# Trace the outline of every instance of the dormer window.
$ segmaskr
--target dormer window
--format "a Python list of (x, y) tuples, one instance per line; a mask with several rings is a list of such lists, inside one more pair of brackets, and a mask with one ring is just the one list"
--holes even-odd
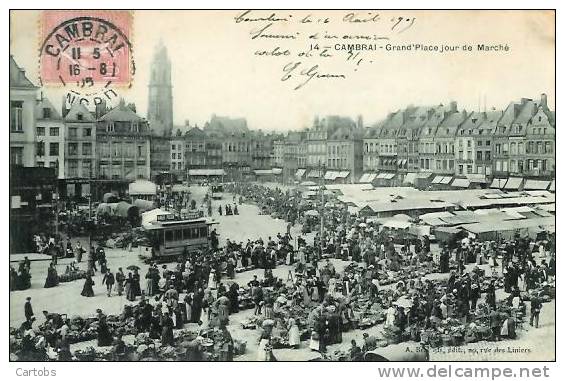
[(49, 108), (43, 108), (43, 119), (50, 119), (51, 117), (51, 109)]
[(132, 122), (132, 126), (131, 128), (133, 132), (139, 132), (139, 126), (138, 122)]
[(77, 115), (77, 119), (78, 121), (82, 121), (83, 119), (83, 115), (82, 113), (78, 113)]
[(115, 128), (114, 123), (112, 122), (110, 123), (108, 123), (106, 129), (107, 132), (114, 132)]

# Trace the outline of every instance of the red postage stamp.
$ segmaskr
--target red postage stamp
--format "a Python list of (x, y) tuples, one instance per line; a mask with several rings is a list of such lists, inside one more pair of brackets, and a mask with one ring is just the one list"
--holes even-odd
[(87, 10), (74, 11), (62, 10), (42, 11), (41, 20), (40, 77), (43, 85), (57, 85), (67, 87), (74, 90), (81, 89), (85, 92), (92, 88), (107, 88), (112, 85), (121, 86), (130, 86), (135, 69), (131, 39), (133, 15), (131, 11)]

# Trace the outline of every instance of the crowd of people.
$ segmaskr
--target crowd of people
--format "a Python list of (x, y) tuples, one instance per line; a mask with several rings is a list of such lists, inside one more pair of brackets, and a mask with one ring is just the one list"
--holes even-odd
[[(173, 344), (172, 329), (180, 329), (187, 323), (207, 324), (225, 332), (227, 342), (230, 315), (251, 307), (261, 328), (257, 351), (257, 360), (274, 360), (273, 349), (282, 337), (289, 348), (299, 348), (301, 341), (309, 340), (309, 348), (323, 353), (329, 345), (341, 343), (343, 333), (358, 327), (369, 310), (374, 312), (386, 333), (396, 342), (407, 340), (423, 341), (425, 331), (446, 332), (454, 320), (463, 328), (466, 342), (485, 338), (475, 327), (488, 324), (488, 340), (515, 339), (520, 321), (528, 314), (526, 301), (530, 301), (530, 325), (538, 327), (542, 302), (552, 297), (552, 287), (555, 277), (555, 236), (550, 234), (542, 240), (517, 237), (511, 240), (481, 242), (470, 237), (452, 241), (433, 251), (428, 237), (398, 240), (379, 225), (352, 215), (341, 205), (324, 206), (324, 230), (315, 234), (311, 244), (302, 236), (292, 237), (290, 228), (304, 216), (304, 211), (321, 207), (316, 201), (304, 202), (295, 191), (285, 191), (252, 184), (233, 184), (226, 189), (247, 202), (255, 203), (269, 214), (276, 214), (287, 221), (287, 231), (265, 240), (234, 242), (228, 240), (220, 249), (216, 231), (210, 233), (211, 248), (203, 252), (186, 252), (176, 263), (163, 265), (151, 264), (145, 274), (143, 287), (139, 269), (135, 266), (113, 272), (109, 267), (102, 247), (90, 248), (87, 254), (87, 273), (81, 296), (95, 296), (93, 276), (97, 270), (104, 274), (102, 284), (108, 297), (124, 295), (129, 302), (139, 302), (135, 311), (127, 304), (122, 314), (125, 319), (133, 317), (139, 332), (145, 332), (165, 345)], [(60, 348), (64, 357), (68, 355), (64, 341), (65, 319), (47, 320), (53, 335), (45, 338), (49, 345)], [(103, 314), (99, 311), (98, 344), (120, 347), (123, 342), (119, 332), (112, 331), (103, 322)], [(348, 354), (352, 360), (360, 359), (363, 353), (375, 349), (378, 339), (364, 334), (362, 347), (353, 342)], [(255, 276), (246, 284), (237, 284), (236, 272), (262, 268), (262, 277)], [(21, 332), (30, 331), (34, 319), (30, 304), (25, 302), (26, 320)], [(81, 262), (84, 251), (78, 242), (74, 249), (68, 241), (77, 264)], [(423, 272), (448, 273), (448, 279), (431, 281)], [(287, 266), (289, 271), (287, 279), (274, 276), (272, 271), (280, 266)], [(45, 286), (53, 287), (55, 261), (50, 267)], [(334, 260), (348, 261), (343, 271), (335, 271)], [(28, 263), (20, 266), (20, 271), (29, 272)], [(233, 359), (231, 348), (223, 358)], [(397, 274), (390, 283), (391, 273)], [(237, 214), (236, 204), (231, 213)], [(490, 267), (487, 275), (484, 264)]]

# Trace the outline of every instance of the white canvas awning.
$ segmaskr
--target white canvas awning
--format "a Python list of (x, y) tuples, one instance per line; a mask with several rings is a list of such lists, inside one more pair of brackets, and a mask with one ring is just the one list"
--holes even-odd
[(349, 177), (350, 171), (340, 171), (336, 177), (339, 178), (346, 178), (348, 175)]
[(327, 180), (335, 180), (338, 176), (340, 172), (332, 171), (327, 171), (324, 176), (324, 179)]
[(443, 177), (440, 183), (443, 184), (447, 185), (448, 184), (451, 182), (452, 178), (451, 176), (446, 176), (444, 177)]
[(507, 182), (507, 179), (499, 178), (494, 178), (490, 186), (490, 188), (497, 189), (503, 189)]
[(505, 190), (518, 190), (520, 187), (523, 181), (523, 178), (511, 177), (510, 177), (504, 187)]
[(555, 184), (555, 180), (553, 180), (550, 185), (549, 190), (549, 191), (554, 192), (556, 191)]
[(407, 173), (403, 181), (403, 183), (412, 184), (414, 184), (416, 180), (417, 176), (417, 174), (415, 173)]
[(470, 181), (467, 179), (459, 178), (455, 178), (457, 179), (454, 179), (451, 185), (451, 186), (461, 188), (468, 188), (470, 185)]
[(550, 181), (529, 179), (525, 181), (524, 189), (527, 190), (547, 190), (550, 185)]
[(221, 176), (226, 175), (226, 172), (222, 169), (189, 169), (189, 173), (188, 171), (189, 176)]
[(157, 192), (157, 188), (156, 184), (150, 181), (146, 180), (137, 180), (129, 185), (129, 195), (155, 195)]
[(282, 174), (283, 169), (281, 168), (272, 168), (272, 172), (275, 176), (276, 175)]
[(482, 174), (467, 174), (466, 176), (470, 183), (487, 183), (486, 176)]
[(432, 179), (432, 184), (440, 184), (442, 182), (443, 178), (443, 176), (435, 176), (433, 180)]
[(421, 179), (426, 179), (433, 175), (432, 174), (431, 172), (419, 172), (417, 175), (418, 178)]
[(310, 178), (320, 178), (321, 176), (322, 175), (320, 170), (312, 170), (308, 173), (307, 177)]
[(359, 180), (359, 183), (371, 183), (377, 176), (377, 174), (375, 173), (364, 173)]

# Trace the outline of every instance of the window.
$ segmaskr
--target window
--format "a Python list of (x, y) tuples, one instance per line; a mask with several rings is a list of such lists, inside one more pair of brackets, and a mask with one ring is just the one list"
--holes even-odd
[(482, 151), (477, 151), (477, 159), (478, 161), (482, 161)]
[(471, 140), (467, 140), (467, 147), (470, 148), (471, 146)]
[(78, 153), (78, 143), (69, 143), (68, 147), (68, 151), (69, 155), (77, 155)]
[(114, 123), (108, 123), (106, 127), (106, 131), (109, 132), (114, 132)]
[(171, 159), (176, 159), (176, 153), (172, 153), (171, 157), (173, 158)]
[(59, 154), (59, 143), (50, 143), (49, 146), (49, 155), (52, 156), (58, 156)]
[(459, 174), (463, 174), (463, 165), (459, 165), (458, 168), (458, 172)]
[(491, 141), (489, 140), (486, 141), (486, 146), (490, 146), (491, 145)]
[(37, 161), (37, 167), (43, 167), (45, 166), (45, 162), (41, 161)]
[(82, 177), (91, 177), (92, 175), (91, 171), (92, 167), (91, 165), (91, 161), (87, 160), (86, 160), (82, 162)]
[(165, 239), (166, 243), (168, 241), (172, 241), (174, 240), (173, 236), (173, 232), (172, 230), (169, 230), (165, 231)]
[(472, 169), (472, 165), (467, 165), (467, 173), (471, 173), (473, 172)]
[(82, 143), (82, 154), (85, 155), (92, 155), (92, 147), (91, 143)]
[(78, 113), (77, 115), (77, 119), (78, 121), (82, 121), (84, 118), (83, 114), (82, 113)]
[[(10, 130), (13, 132), (23, 132), (23, 101), (11, 101), (10, 103), (11, 107), (10, 112)], [(23, 151), (23, 146), (22, 149)]]
[(69, 177), (78, 177), (78, 161), (74, 160), (69, 160), (68, 163), (68, 172)]
[(36, 155), (41, 157), (45, 155), (45, 143), (43, 142), (37, 142), (36, 145)]
[(172, 150), (176, 150), (176, 145), (174, 144), (172, 144)]
[(477, 141), (477, 146), (481, 147), (483, 144), (481, 143), (484, 143), (480, 140)]
[(551, 142), (545, 142), (545, 153), (547, 154), (551, 154), (552, 152), (552, 146)]
[(57, 127), (50, 127), (49, 130), (49, 135), (52, 136), (59, 136), (59, 128)]
[(83, 136), (86, 137), (90, 137), (91, 135), (91, 128), (85, 128), (83, 131)]
[(36, 132), (37, 136), (45, 136), (45, 127), (37, 127)]
[(208, 236), (208, 231), (207, 227), (201, 227), (200, 230), (200, 237), (204, 237), (203, 238)]
[(183, 239), (186, 240), (191, 239), (190, 230), (189, 228), (186, 228), (182, 230), (183, 234)]
[(76, 138), (77, 136), (77, 128), (69, 128), (69, 137)]
[(177, 157), (179, 160), (182, 159), (182, 154), (180, 153), (178, 153)]
[(43, 119), (50, 119), (51, 117), (51, 109), (49, 108), (43, 108), (42, 112), (43, 114)]
[(56, 173), (58, 170), (58, 161), (53, 161), (49, 162), (49, 168), (51, 168), (55, 169)]
[(183, 240), (182, 229), (176, 229), (178, 230), (174, 230), (174, 240), (177, 241), (181, 241)]
[(140, 158), (144, 156), (143, 151), (143, 146), (138, 146), (137, 149), (137, 154), (138, 158)]
[(484, 154), (485, 160), (486, 161), (490, 161), (491, 159), (491, 152), (489, 151), (485, 151), (485, 156)]

